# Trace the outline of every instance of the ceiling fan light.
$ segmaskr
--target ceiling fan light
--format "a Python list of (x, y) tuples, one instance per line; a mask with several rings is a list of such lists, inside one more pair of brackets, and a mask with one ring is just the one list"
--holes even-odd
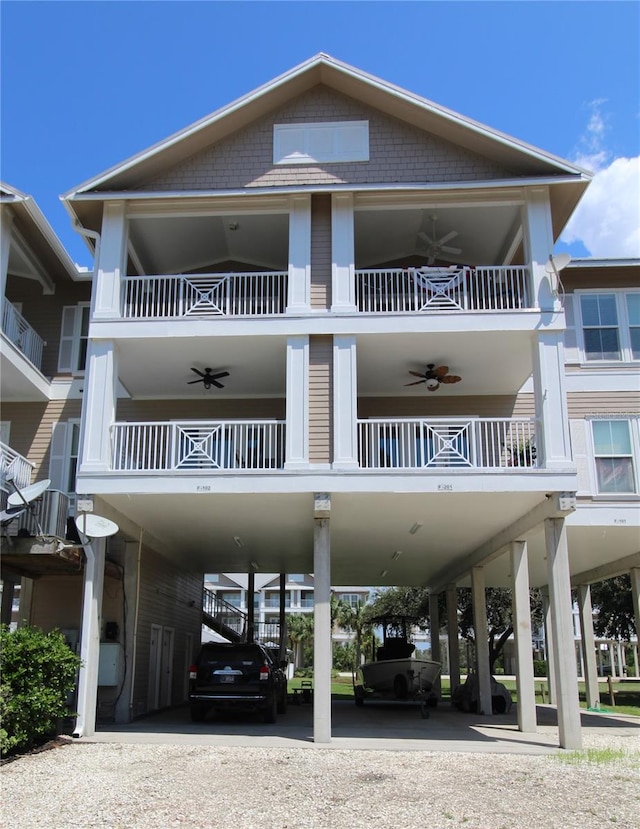
[(426, 380), (426, 385), (427, 389), (431, 391), (435, 391), (439, 386), (439, 380), (435, 378), (429, 378), (427, 379)]

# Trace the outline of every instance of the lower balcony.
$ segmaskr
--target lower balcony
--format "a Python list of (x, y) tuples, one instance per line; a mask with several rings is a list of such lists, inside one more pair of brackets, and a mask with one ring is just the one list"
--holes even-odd
[(36, 368), (41, 369), (43, 349), (45, 344), (43, 340), (11, 303), (5, 300), (3, 305), (2, 322), (2, 332), (7, 338)]
[(23, 489), (31, 483), (32, 473), (35, 464), (33, 464), (5, 443), (0, 442), (0, 481), (2, 490), (10, 494), (15, 491), (9, 482), (12, 481), (14, 486), (19, 489)]

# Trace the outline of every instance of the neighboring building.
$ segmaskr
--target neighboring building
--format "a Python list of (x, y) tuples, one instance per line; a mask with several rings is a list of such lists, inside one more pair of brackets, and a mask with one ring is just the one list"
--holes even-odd
[[(484, 585), (514, 585), (519, 622), (528, 618), (527, 586), (548, 586), (561, 746), (576, 747), (581, 741), (574, 666), (561, 657), (572, 644), (570, 579), (580, 587), (584, 621), (590, 580), (630, 571), (638, 605), (640, 558), (638, 551), (638, 262), (562, 263), (551, 259), (555, 243), (589, 183), (590, 175), (574, 165), (320, 54), (250, 94), (67, 193), (63, 201), (97, 258), (92, 283), (72, 269), (47, 229), (44, 242), (57, 255), (35, 270), (52, 283), (32, 291), (18, 252), (41, 243), (42, 223), (20, 215), (25, 197), (7, 187), (2, 198), (4, 294), (47, 342), (40, 371), (3, 327), (3, 420), (7, 446), (34, 465), (31, 480), (51, 479), (51, 489), (117, 523), (119, 534), (85, 545), (85, 573), (32, 580), (29, 618), (82, 631), (78, 734), (92, 733), (97, 710), (121, 721), (184, 699), (187, 668), (199, 638), (204, 573), (313, 573), (315, 641), (314, 738), (330, 740), (330, 586), (422, 584), (454, 603), (456, 586), (473, 586), (479, 627), (484, 626)], [(529, 640), (517, 648), (520, 728), (536, 729)], [(481, 702), (490, 696), (487, 653), (478, 653)], [(103, 639), (104, 671), (99, 677), (98, 640)]]

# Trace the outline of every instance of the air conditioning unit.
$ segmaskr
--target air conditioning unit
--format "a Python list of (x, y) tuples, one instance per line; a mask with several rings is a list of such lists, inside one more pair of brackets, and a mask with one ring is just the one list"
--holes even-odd
[(61, 491), (49, 489), (39, 498), (31, 504), (32, 509), (26, 510), (14, 524), (19, 524), (20, 529), (25, 528), (30, 535), (35, 536), (39, 534), (39, 524), (43, 535), (56, 537), (62, 539), (67, 538), (67, 520), (69, 516), (70, 500), (67, 494)]

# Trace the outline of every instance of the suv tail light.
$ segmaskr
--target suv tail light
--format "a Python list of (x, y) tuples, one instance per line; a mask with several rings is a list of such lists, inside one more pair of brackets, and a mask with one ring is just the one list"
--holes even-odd
[(189, 668), (189, 680), (193, 680), (197, 679), (197, 666), (192, 664)]
[(270, 679), (269, 678), (270, 673), (269, 666), (265, 664), (260, 667), (259, 672), (259, 677), (261, 681)]

